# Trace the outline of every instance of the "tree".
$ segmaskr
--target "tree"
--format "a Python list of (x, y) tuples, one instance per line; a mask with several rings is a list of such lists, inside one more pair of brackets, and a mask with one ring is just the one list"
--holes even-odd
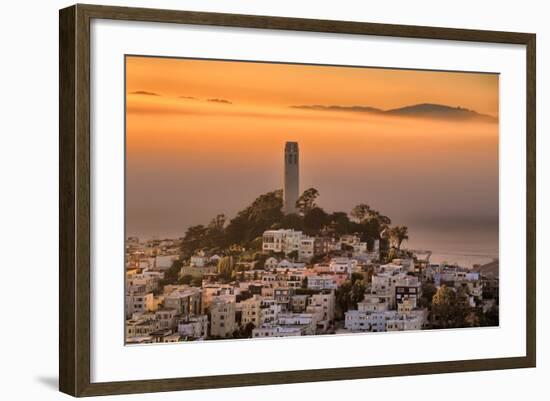
[(209, 229), (217, 231), (221, 231), (225, 228), (226, 218), (224, 214), (219, 214), (214, 218), (212, 219), (209, 225)]
[(372, 211), (371, 207), (368, 205), (363, 203), (354, 207), (351, 212), (350, 215), (360, 223), (367, 219), (367, 218)]
[(335, 212), (329, 215), (329, 221), (330, 227), (335, 233), (339, 235), (346, 234), (352, 232), (351, 226), (353, 226), (346, 212)]
[(396, 247), (399, 252), (402, 242), (409, 239), (408, 234), (408, 227), (404, 226), (393, 226), (395, 227), (391, 227), (389, 233), (390, 237), (396, 246)]
[(263, 234), (264, 231), (270, 228), (275, 224), (280, 223), (283, 217), (282, 208), (283, 203), (282, 198), (282, 190), (277, 190), (260, 195), (251, 205), (241, 211), (230, 221), (225, 230), (225, 240), (227, 244), (234, 244), (246, 246), (250, 242)]
[(311, 231), (317, 231), (321, 229), (328, 224), (328, 215), (322, 208), (318, 207), (314, 207), (305, 213), (303, 221), (305, 228)]
[(283, 216), (281, 220), (280, 227), (277, 228), (292, 229), (299, 231), (302, 231), (304, 228), (304, 220), (302, 217), (295, 213), (291, 213)]
[(364, 277), (362, 273), (354, 272), (351, 275), (351, 282), (354, 283), (359, 280), (363, 280)]
[(197, 250), (205, 246), (205, 242), (207, 234), (207, 228), (202, 225), (195, 225), (188, 228), (182, 241), (181, 249), (185, 257), (189, 257), (193, 255)]
[(255, 325), (251, 322), (250, 322), (245, 325), (240, 327), (233, 332), (233, 338), (251, 338), (252, 336), (252, 332), (255, 327)]
[(365, 223), (375, 221), (381, 226), (386, 226), (391, 224), (391, 220), (388, 216), (383, 215), (378, 211), (372, 208), (367, 204), (362, 203), (354, 207), (351, 212), (350, 215), (354, 218), (360, 223)]
[(193, 278), (194, 277), (190, 274), (185, 274), (179, 279), (179, 283), (182, 284), (189, 285), (191, 282)]
[(202, 277), (198, 276), (194, 276), (196, 277), (193, 277), (190, 283), (191, 286), (196, 287), (202, 287)]
[(263, 269), (265, 266), (265, 262), (269, 256), (267, 254), (260, 252), (256, 252), (253, 257), (253, 261), (255, 262), (254, 267), (254, 269)]
[(356, 309), (358, 303), (363, 301), (365, 296), (366, 287), (364, 281), (362, 280), (357, 280), (353, 283), (352, 287), (350, 300), (351, 302), (350, 308)]
[(434, 284), (429, 282), (426, 282), (422, 284), (422, 295), (419, 301), (419, 306), (422, 307), (431, 307), (432, 303), (433, 296), (434, 296), (437, 290), (437, 289)]
[(183, 262), (180, 260), (174, 260), (170, 268), (166, 270), (164, 274), (164, 278), (160, 281), (160, 285), (163, 286), (169, 284), (174, 284), (178, 282), (179, 275), (180, 271), (183, 266)]
[(220, 277), (226, 280), (227, 281), (231, 280), (235, 264), (233, 256), (225, 256), (218, 261), (217, 271)]
[(363, 301), (365, 294), (366, 287), (363, 280), (357, 280), (353, 283), (347, 279), (335, 292), (336, 304), (338, 311), (339, 316), (342, 317), (347, 310), (357, 308), (357, 303)]
[(299, 256), (299, 252), (296, 250), (294, 250), (290, 252), (287, 256), (291, 259), (295, 261), (297, 260)]
[(441, 285), (432, 298), (432, 313), (436, 320), (436, 324), (442, 328), (450, 328), (465, 327), (467, 318), (469, 311), (468, 301), (466, 295), (462, 289), (455, 290), (444, 285)]
[(296, 202), (296, 207), (302, 215), (306, 215), (309, 211), (317, 206), (315, 202), (316, 199), (319, 195), (319, 191), (314, 188), (309, 188), (303, 192)]

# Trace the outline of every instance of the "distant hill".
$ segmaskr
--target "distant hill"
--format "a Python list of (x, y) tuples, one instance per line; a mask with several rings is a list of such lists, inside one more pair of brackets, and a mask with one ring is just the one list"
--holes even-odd
[(463, 120), (477, 120), (491, 122), (497, 122), (496, 118), (491, 116), (479, 113), (475, 111), (460, 107), (453, 107), (444, 105), (427, 103), (424, 103), (385, 111), (384, 114), (396, 116), (419, 117), (444, 119)]
[(380, 109), (374, 107), (366, 106), (351, 106), (329, 105), (298, 105), (294, 106), (290, 106), (291, 108), (312, 110), (331, 111), (344, 111), (349, 112), (372, 113), (377, 114), (384, 113), (384, 111)]
[(445, 105), (428, 103), (424, 103), (388, 110), (384, 110), (370, 106), (352, 105), (354, 106), (331, 105), (302, 105), (290, 106), (291, 108), (324, 111), (337, 111), (374, 114), (381, 115), (404, 117), (413, 117), (459, 121), (473, 121), (498, 122), (498, 118), (488, 115), (479, 113), (473, 110), (461, 107), (454, 107)]
[(498, 259), (491, 262), (474, 268), (473, 271), (479, 272), (481, 274), (490, 278), (498, 278), (499, 276), (499, 263)]

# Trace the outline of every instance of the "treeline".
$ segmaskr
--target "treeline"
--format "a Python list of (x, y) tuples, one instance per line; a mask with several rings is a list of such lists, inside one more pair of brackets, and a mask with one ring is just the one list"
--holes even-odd
[(264, 231), (271, 229), (292, 229), (301, 231), (311, 236), (324, 235), (333, 235), (358, 234), (371, 248), (375, 240), (381, 240), (381, 249), (388, 248), (388, 244), (399, 248), (403, 240), (407, 239), (407, 227), (390, 227), (391, 219), (365, 204), (358, 204), (349, 214), (342, 211), (328, 213), (316, 204), (319, 193), (315, 188), (306, 189), (296, 203), (297, 213), (289, 214), (283, 213), (283, 193), (281, 189), (260, 195), (249, 206), (237, 213), (235, 217), (228, 222), (225, 215), (220, 214), (213, 218), (208, 225), (198, 225), (189, 227), (182, 241), (182, 252), (184, 257), (189, 257), (198, 250), (203, 249), (226, 254), (232, 250), (238, 251), (243, 248), (261, 251), (261, 237)]

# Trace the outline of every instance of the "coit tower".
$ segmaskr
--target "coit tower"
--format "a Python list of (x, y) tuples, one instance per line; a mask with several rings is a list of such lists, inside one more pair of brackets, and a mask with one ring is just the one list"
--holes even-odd
[(285, 214), (296, 213), (296, 202), (299, 196), (299, 150), (297, 142), (286, 142), (284, 154), (284, 182), (283, 205), (283, 210)]

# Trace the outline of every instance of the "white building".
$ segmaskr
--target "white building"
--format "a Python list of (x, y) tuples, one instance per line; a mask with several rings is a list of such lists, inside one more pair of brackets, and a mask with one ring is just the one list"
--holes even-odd
[(209, 263), (210, 259), (207, 257), (203, 255), (192, 255), (190, 259), (190, 265), (193, 267), (203, 267), (207, 265)]
[(275, 322), (278, 318), (279, 314), (282, 310), (282, 306), (273, 298), (264, 298), (261, 301), (260, 309), (261, 307), (261, 323), (262, 325)]
[(302, 236), (304, 237), (300, 240), (299, 251), (299, 260), (304, 261), (309, 261), (314, 255), (314, 251), (315, 239), (312, 237)]
[(376, 294), (365, 294), (365, 297), (363, 301), (358, 303), (357, 306), (358, 311), (370, 313), (381, 312), (387, 311), (389, 306), (389, 300), (390, 296), (384, 296)]
[(272, 269), (277, 267), (279, 263), (279, 262), (276, 258), (272, 257), (268, 257), (270, 258), (267, 258), (264, 264), (264, 268), (267, 269)]
[(315, 334), (317, 323), (316, 316), (311, 313), (293, 313), (280, 313), (277, 320), (277, 323), (282, 326), (294, 326), (302, 328), (302, 332), (306, 335), (310, 335)]
[(329, 263), (329, 268), (331, 272), (351, 274), (354, 270), (358, 262), (350, 258), (342, 257), (338, 258), (333, 258)]
[(276, 325), (266, 325), (252, 330), (252, 337), (255, 338), (283, 337), (298, 336), (304, 335), (303, 332), (304, 330), (300, 327), (291, 327)]
[(337, 284), (335, 280), (330, 276), (307, 276), (307, 288), (315, 290), (323, 290), (327, 289), (331, 290), (337, 288)]
[(382, 332), (386, 331), (386, 312), (374, 312), (376, 313), (363, 312), (356, 310), (350, 310), (345, 313), (345, 328), (350, 331), (355, 332), (359, 332), (363, 331), (368, 332)]
[(292, 229), (281, 229), (277, 230), (268, 230), (263, 233), (262, 242), (262, 251), (267, 252), (284, 253), (286, 256), (295, 251), (298, 253), (299, 260), (308, 261), (314, 254), (314, 246), (315, 242), (314, 238), (307, 236), (300, 231), (296, 231)]
[(178, 321), (178, 332), (183, 335), (188, 337), (199, 338), (206, 338), (207, 334), (208, 326), (208, 315), (198, 315), (187, 319)]

